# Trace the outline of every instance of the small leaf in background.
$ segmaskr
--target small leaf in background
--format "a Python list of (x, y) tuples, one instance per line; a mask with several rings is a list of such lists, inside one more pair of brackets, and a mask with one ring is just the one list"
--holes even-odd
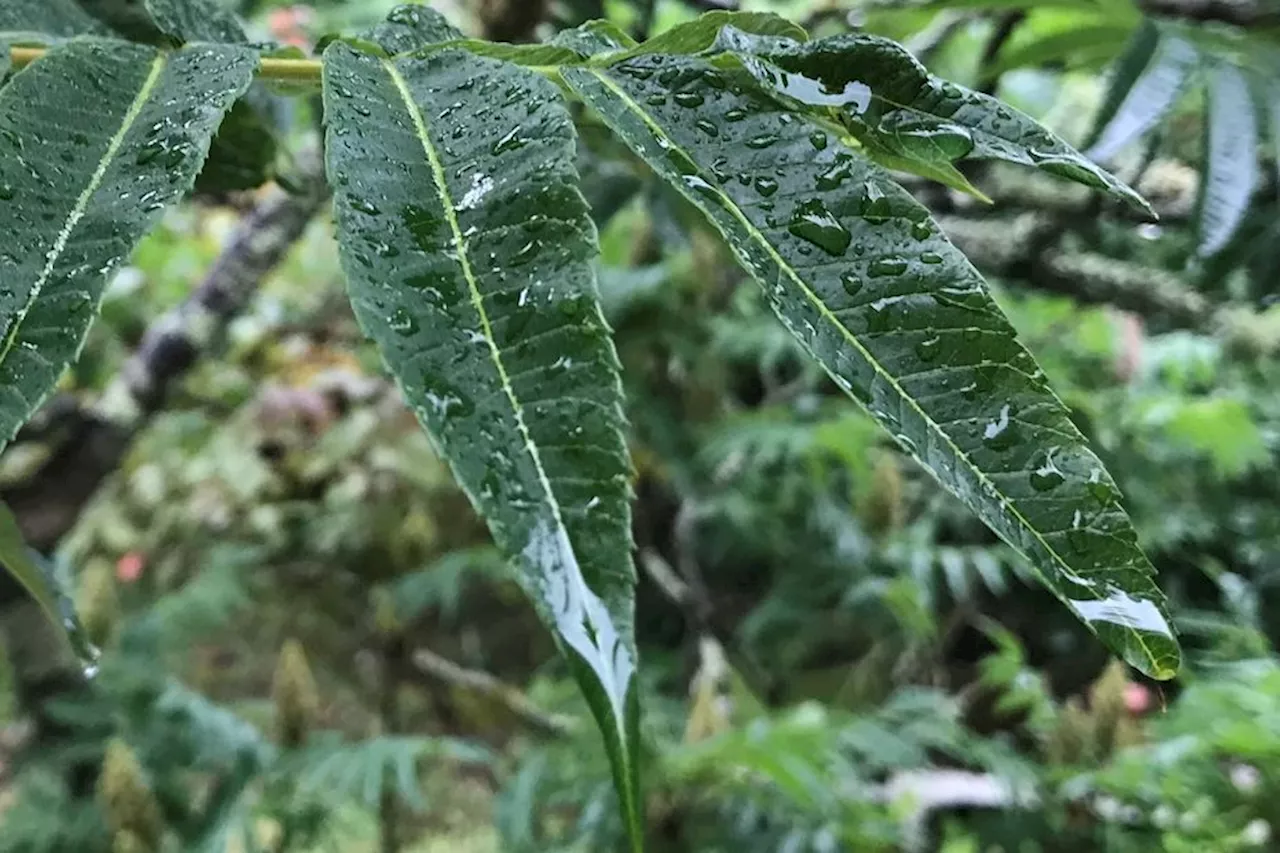
[(50, 566), (37, 554), (28, 547), (16, 520), (7, 506), (0, 502), (0, 569), (8, 572), (27, 590), (65, 640), (87, 673), (95, 672), (99, 653), (78, 620), (72, 600), (60, 587)]
[(1150, 130), (1181, 96), (1198, 58), (1195, 48), (1176, 34), (1166, 32), (1153, 23), (1146, 23), (1136, 34), (1112, 74), (1109, 91), (1098, 117), (1093, 139), (1085, 154), (1095, 160), (1105, 162)]
[(448, 460), (458, 481), (487, 520), (495, 540), (515, 565), (524, 588), (559, 641), (604, 735), (632, 844), (639, 850), (642, 824), (637, 761), (638, 707), (632, 627), (634, 569), (631, 561), (629, 463), (625, 448), (618, 363), (600, 310), (591, 262), (597, 251), (594, 229), (576, 183), (573, 124), (555, 86), (520, 68), (455, 50), (389, 60), (335, 42), (326, 49), (324, 88), (329, 179), (334, 187), (340, 252), (356, 317), (375, 343), (407, 399)]
[(1197, 223), (1200, 242), (1198, 252), (1203, 258), (1215, 254), (1230, 241), (1244, 217), (1260, 178), (1258, 158), (1259, 131), (1257, 117), (1248, 84), (1238, 67), (1223, 63), (1213, 68), (1210, 73), (1205, 133), (1206, 137), (1200, 196), (1197, 209)]
[[(190, 189), (224, 113), (251, 83), (257, 60), (253, 51), (236, 47), (198, 46), (170, 53), (125, 43), (75, 42), (56, 47), (0, 91), (0, 228), (6, 235), (6, 251), (0, 258), (0, 329), (0, 445), (8, 442), (54, 387), (65, 367), (75, 358), (96, 313), (107, 275), (129, 254), (165, 206)], [(98, 82), (92, 90), (84, 85), (87, 78)]]
[[(1020, 343), (976, 272), (920, 206), (879, 168), (832, 138), (827, 125), (799, 119), (777, 100), (756, 91), (750, 79), (693, 57), (643, 56), (604, 68), (566, 68), (562, 77), (649, 165), (711, 219), (749, 272), (758, 280), (776, 313), (837, 384), (865, 406), (897, 441), (1007, 542), (1024, 554), (1069, 608), (1132, 664), (1159, 678), (1173, 677), (1180, 656), (1153, 573), (1119, 501), (1119, 491), (1045, 382), (1042, 372)], [(810, 102), (824, 96), (870, 102), (866, 85), (790, 78)], [(835, 55), (818, 50), (830, 69), (857, 41), (840, 40)], [(966, 111), (977, 109), (973, 100), (963, 99)]]

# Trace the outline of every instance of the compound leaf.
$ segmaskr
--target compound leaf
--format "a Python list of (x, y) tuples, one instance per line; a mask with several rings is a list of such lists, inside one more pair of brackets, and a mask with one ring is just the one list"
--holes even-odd
[(520, 68), (455, 49), (393, 59), (362, 53), (339, 41), (326, 48), (324, 85), (328, 173), (334, 189), (340, 251), (356, 316), (476, 506), (566, 655), (603, 732), (625, 817), (638, 850), (641, 823), (636, 759), (638, 706), (632, 633), (634, 570), (630, 553), (629, 464), (624, 442), (618, 362), (599, 305), (591, 262), (597, 250), (593, 226), (576, 182), (573, 123), (554, 85)]
[(982, 279), (915, 200), (865, 157), (846, 148), (825, 125), (800, 117), (758, 89), (742, 71), (721, 69), (698, 57), (642, 56), (607, 67), (563, 68), (563, 79), (661, 176), (677, 188), (717, 226), (746, 269), (760, 282), (777, 315), (841, 388), (860, 401), (901, 444), (1007, 542), (1028, 557), (1048, 586), (1094, 631), (1133, 664), (1156, 677), (1171, 678), (1180, 657), (1159, 591), (1111, 480), (989, 294)]
[(190, 189), (223, 114), (252, 81), (257, 55), (241, 47), (199, 46), (171, 52), (120, 42), (76, 41), (52, 48), (47, 55), (17, 75), (0, 94), (0, 226), (7, 238), (0, 262), (0, 412), (0, 444), (7, 443), (54, 386), (63, 370), (77, 355), (99, 303), (107, 275), (130, 252), (164, 207)]

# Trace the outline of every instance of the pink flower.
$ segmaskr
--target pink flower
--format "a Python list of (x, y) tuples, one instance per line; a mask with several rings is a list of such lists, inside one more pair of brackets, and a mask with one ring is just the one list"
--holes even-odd
[(145, 567), (145, 558), (141, 553), (134, 551), (125, 554), (118, 559), (116, 567), (116, 578), (123, 583), (133, 583), (141, 576)]
[(1140, 716), (1145, 713), (1151, 708), (1152, 702), (1151, 691), (1145, 686), (1139, 683), (1130, 683), (1125, 686), (1124, 695), (1124, 702), (1126, 710), (1133, 716)]

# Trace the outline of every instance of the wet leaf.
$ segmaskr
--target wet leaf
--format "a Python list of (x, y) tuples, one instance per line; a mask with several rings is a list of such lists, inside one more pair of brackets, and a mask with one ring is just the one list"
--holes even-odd
[[(982, 279), (920, 206), (879, 167), (840, 143), (825, 124), (793, 114), (782, 102), (761, 92), (742, 71), (720, 69), (697, 57), (644, 56), (606, 68), (564, 68), (563, 78), (657, 172), (707, 215), (762, 287), (781, 320), (841, 387), (863, 404), (899, 443), (1006, 541), (1029, 559), (1046, 583), (1070, 609), (1132, 664), (1161, 679), (1173, 676), (1180, 655), (1149, 563), (1119, 502), (1120, 493), (992, 299)], [(849, 93), (847, 88), (824, 86), (819, 92)], [(713, 133), (694, 119), (714, 122)]]
[(216, 0), (145, 0), (145, 7), (158, 28), (166, 34), (181, 43), (196, 41), (217, 43), (240, 44), (246, 41), (245, 33), (235, 16)]
[(1086, 153), (1095, 160), (1106, 161), (1150, 130), (1175, 103), (1197, 61), (1197, 51), (1185, 40), (1175, 34), (1164, 32), (1154, 23), (1147, 23), (1137, 32), (1112, 74), (1109, 91), (1097, 121), (1094, 138)]
[(910, 169), (915, 162), (927, 169), (965, 159), (1000, 160), (1027, 166), (1101, 190), (1150, 215), (1150, 206), (1134, 191), (1026, 115), (989, 96), (934, 77), (901, 46), (889, 40), (862, 34), (847, 34), (804, 43), (749, 35), (727, 26), (721, 31), (718, 46), (739, 60), (765, 90), (784, 103), (840, 122), (865, 146), (873, 158), (885, 153), (893, 159), (885, 165)]
[[(120, 42), (76, 41), (54, 48), (0, 91), (0, 228), (7, 237), (0, 253), (0, 329), (0, 443), (6, 443), (53, 388), (64, 368), (76, 357), (98, 307), (106, 277), (133, 248), (165, 206), (189, 190), (223, 114), (251, 82), (257, 59), (248, 49), (212, 46), (193, 47), (170, 53)], [(67, 109), (73, 104), (91, 104), (93, 108)]]
[(629, 464), (622, 436), (621, 392), (616, 355), (599, 307), (591, 261), (596, 252), (595, 234), (574, 173), (574, 132), (569, 115), (553, 84), (519, 68), (455, 50), (389, 60), (336, 43), (326, 49), (324, 86), (329, 180), (335, 189), (339, 243), (356, 317), (378, 347), (413, 409), (443, 452), (566, 655), (604, 735), (627, 825), (638, 850), (641, 821), (638, 789), (636, 656), (632, 636), (634, 570), (630, 554)]
[(54, 576), (52, 568), (35, 552), (28, 547), (17, 522), (7, 505), (0, 501), (0, 570), (5, 570), (22, 585), (40, 607), (87, 671), (91, 672), (96, 665), (99, 654), (87, 637), (75, 613), (73, 604)]
[(0, 32), (38, 33), (59, 38), (65, 38), (86, 34), (104, 34), (105, 28), (78, 6), (74, 0), (5, 0), (0, 5)]
[(1247, 81), (1236, 66), (1223, 63), (1212, 68), (1209, 80), (1205, 151), (1197, 219), (1200, 244), (1197, 252), (1202, 256), (1214, 255), (1229, 242), (1244, 218), (1260, 178), (1258, 155), (1259, 131), (1256, 113)]

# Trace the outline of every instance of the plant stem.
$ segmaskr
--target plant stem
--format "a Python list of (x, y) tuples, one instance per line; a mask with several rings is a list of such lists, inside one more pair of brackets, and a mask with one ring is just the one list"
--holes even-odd
[[(259, 63), (258, 78), (275, 82), (317, 87), (321, 85), (323, 70), (322, 60), (318, 58), (301, 59), (262, 57)], [(48, 49), (39, 47), (15, 47), (10, 48), (10, 56), (14, 70), (20, 69), (36, 61), (45, 55)], [(537, 66), (529, 65), (524, 68), (542, 76), (555, 80), (560, 70), (558, 66)]]
[[(322, 63), (320, 59), (299, 59), (262, 57), (259, 66), (259, 77), (266, 80), (289, 83), (319, 85), (322, 74)], [(48, 51), (44, 47), (11, 47), (10, 55), (14, 69), (20, 69), (38, 60)]]

